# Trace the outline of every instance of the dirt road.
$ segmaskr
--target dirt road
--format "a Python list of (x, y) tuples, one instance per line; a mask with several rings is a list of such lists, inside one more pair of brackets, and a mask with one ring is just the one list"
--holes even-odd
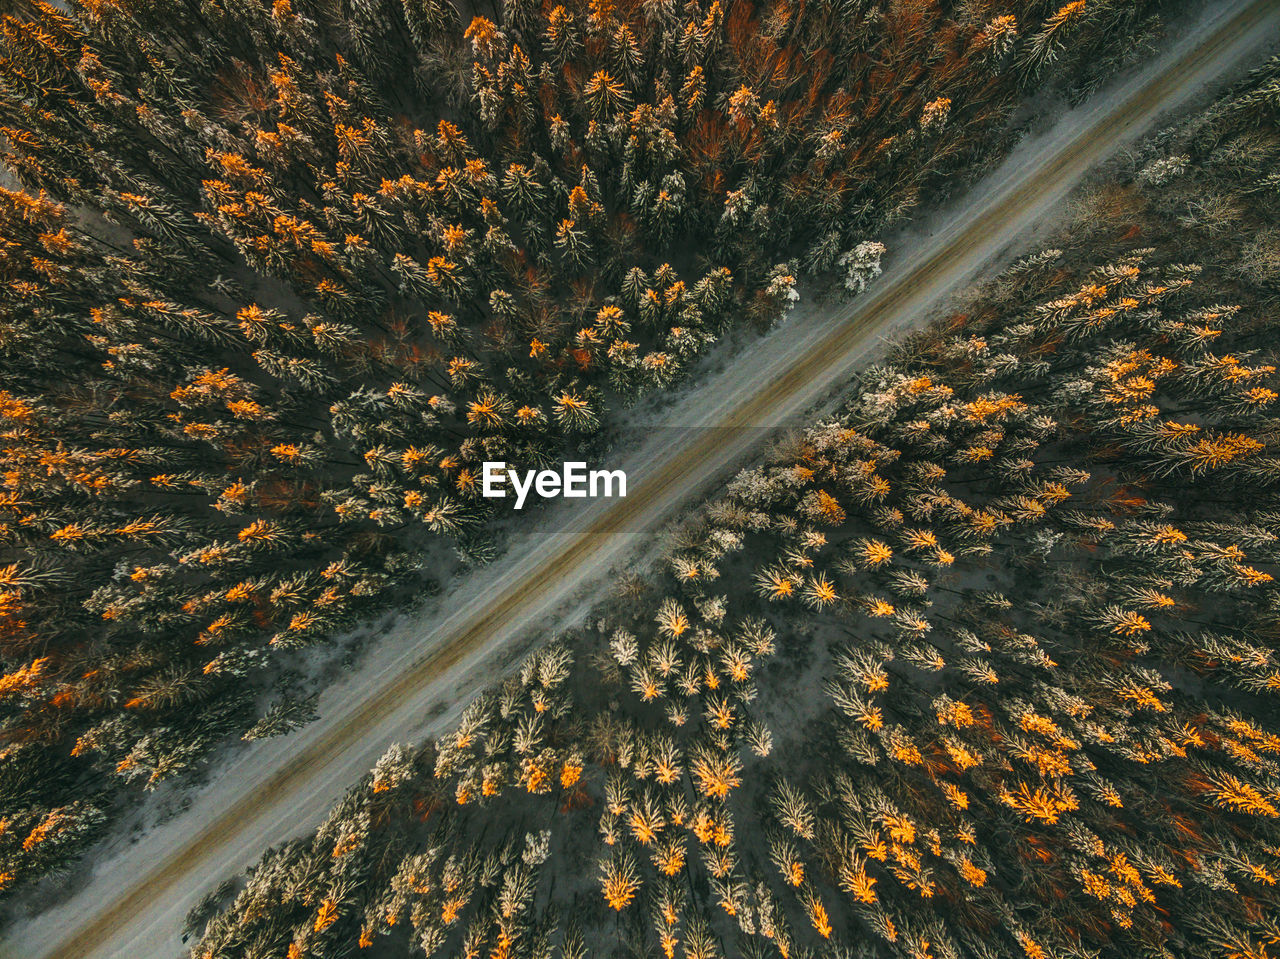
[(476, 574), (449, 599), (448, 613), (425, 621), (405, 616), (356, 672), (324, 693), (319, 721), (285, 738), (259, 744), (217, 768), (215, 780), (196, 795), (191, 809), (130, 845), (119, 841), (72, 899), (10, 929), (0, 956), (57, 959), (116, 956), (143, 959), (177, 954), (183, 914), (211, 885), (255, 862), (265, 847), (315, 825), (333, 801), (393, 742), (414, 740), (451, 722), (450, 709), (428, 717), (432, 705), (456, 704), (492, 679), (502, 663), (483, 663), (497, 652), (512, 656), (516, 637), (585, 601), (592, 587), (635, 551), (636, 530), (654, 529), (738, 462), (767, 426), (789, 422), (841, 383), (886, 339), (918, 323), (1013, 241), (1043, 223), (1086, 172), (1280, 34), (1280, 4), (1272, 0), (1213, 3), (1203, 22), (1135, 76), (1063, 116), (1052, 129), (1023, 143), (998, 170), (965, 198), (965, 206), (934, 232), (894, 251), (894, 263), (868, 294), (838, 312), (808, 310), (743, 353), (662, 415), (671, 427), (708, 427), (652, 433), (622, 465), (629, 473), (629, 497), (545, 511), (498, 563)]

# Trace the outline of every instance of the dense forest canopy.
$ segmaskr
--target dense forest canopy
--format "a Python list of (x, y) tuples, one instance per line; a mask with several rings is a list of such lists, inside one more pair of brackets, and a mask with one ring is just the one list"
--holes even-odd
[(851, 384), (842, 413), (808, 427), (734, 480), (682, 526), (658, 573), (622, 581), (588, 627), (552, 642), (468, 709), (458, 726), (435, 742), (391, 750), (313, 834), (271, 850), (247, 877), (218, 889), (190, 918), (199, 959), (348, 955), (586, 956), (1091, 957), (1267, 958), (1280, 951), (1280, 661), (1280, 442), (1277, 435), (1276, 305), (1280, 298), (1280, 59), (1275, 59), (1202, 115), (1153, 139), (1133, 162), (1096, 184), (1054, 243), (965, 295), (956, 310)]
[(82, 0), (61, 6), (17, 0), (0, 24), (0, 448), (0, 896), (65, 866), (119, 809), (123, 786), (150, 787), (186, 771), (229, 735), (287, 730), (294, 713), (258, 710), (282, 654), (308, 646), (440, 575), (439, 543), (451, 543), (468, 564), (491, 558), (477, 468), (485, 458), (532, 466), (596, 433), (609, 408), (680, 378), (730, 326), (769, 325), (794, 301), (797, 276), (824, 272), (858, 290), (878, 268), (881, 232), (929, 195), (956, 188), (1007, 144), (1010, 112), (1049, 82), (1079, 96), (1140, 49), (1156, 27), (1157, 1), (911, 0), (511, 3), (470, 17), (433, 0)]

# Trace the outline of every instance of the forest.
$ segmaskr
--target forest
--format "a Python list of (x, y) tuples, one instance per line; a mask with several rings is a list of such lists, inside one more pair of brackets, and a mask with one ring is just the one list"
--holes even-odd
[(1276, 57), (1193, 117), (1165, 130), (1094, 179), (1051, 242), (962, 294), (952, 310), (848, 385), (841, 410), (782, 440), (671, 531), (661, 570), (620, 579), (587, 627), (549, 638), (512, 676), (472, 703), (456, 728), (432, 743), (393, 748), (313, 833), (272, 848), (248, 874), (218, 886), (188, 918), (197, 959), (350, 955), (793, 957), (1174, 957), (1264, 959), (1280, 954), (1280, 661), (1280, 538), (1276, 304), (1280, 296), (1280, 59)]
[[(0, 898), (59, 875), (146, 790), (194, 773), (217, 744), (286, 731), (298, 719), (269, 692), (293, 656), (496, 555), (477, 472), (486, 458), (532, 467), (594, 440), (613, 409), (685, 378), (729, 329), (767, 329), (795, 303), (803, 276), (859, 291), (879, 270), (882, 234), (923, 202), (959, 191), (1015, 142), (1018, 111), (1046, 91), (1074, 102), (1149, 48), (1168, 3), (1019, 0), (712, 0), (536, 4), (520, 0), (464, 12), (438, 0), (14, 0), (0, 21), (0, 715)], [(1215, 445), (1210, 457), (1261, 463), (1238, 432), (1131, 441), (1149, 458)], [(962, 352), (933, 362), (976, 368), (987, 360)], [(1039, 331), (996, 356), (1041, 348)], [(314, 936), (346, 927), (317, 921)]]

